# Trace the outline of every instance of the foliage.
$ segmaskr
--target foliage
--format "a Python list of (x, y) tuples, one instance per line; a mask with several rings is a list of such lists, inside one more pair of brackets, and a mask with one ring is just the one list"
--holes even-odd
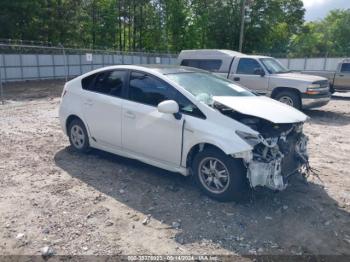
[[(0, 38), (6, 38), (43, 41), (50, 42), (55, 45), (62, 43), (66, 46), (75, 46), (97, 48), (108, 48), (127, 51), (162, 51), (177, 52), (183, 49), (203, 48), (238, 49), (241, 19), (242, 0), (30, 0), (1, 0), (0, 19)], [(304, 15), (305, 11), (301, 0), (246, 0), (251, 10), (249, 14), (250, 20), (246, 22), (245, 32), (244, 53), (292, 53), (292, 55), (319, 55), (329, 52), (350, 53), (350, 10), (344, 10), (332, 11), (323, 21), (304, 23)]]
[(303, 27), (301, 32), (292, 36), (290, 47), (292, 57), (293, 56), (322, 56), (326, 55), (331, 56), (345, 56), (350, 54), (350, 9), (346, 10), (334, 10), (330, 12), (324, 20), (320, 21), (306, 23)]

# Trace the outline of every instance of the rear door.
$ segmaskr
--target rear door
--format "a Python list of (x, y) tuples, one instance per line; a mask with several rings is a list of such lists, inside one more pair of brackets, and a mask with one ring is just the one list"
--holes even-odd
[(262, 76), (260, 74), (256, 74), (255, 70), (262, 70), (266, 72), (259, 62), (255, 59), (251, 58), (239, 58), (235, 69), (235, 73), (230, 75), (230, 79), (236, 82), (249, 89), (263, 94), (267, 93), (268, 89), (269, 78), (268, 75)]
[(340, 70), (338, 70), (335, 76), (334, 87), (339, 90), (350, 90), (350, 63), (344, 63), (340, 66)]
[(97, 143), (103, 146), (119, 148), (121, 147), (121, 123), (123, 95), (125, 92), (125, 84), (127, 80), (127, 76), (128, 72), (124, 70), (110, 70), (112, 71), (107, 71), (96, 74), (95, 79), (89, 85), (85, 86), (83, 83), (84, 95), (84, 117), (93, 140)]

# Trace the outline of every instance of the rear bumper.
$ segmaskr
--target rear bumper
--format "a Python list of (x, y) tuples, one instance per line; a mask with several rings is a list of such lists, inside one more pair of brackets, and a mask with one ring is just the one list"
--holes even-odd
[(321, 107), (329, 103), (329, 102), (331, 98), (331, 93), (327, 92), (329, 93), (324, 94), (314, 95), (302, 94), (301, 101), (302, 99), (302, 108), (305, 109), (309, 109), (314, 108)]

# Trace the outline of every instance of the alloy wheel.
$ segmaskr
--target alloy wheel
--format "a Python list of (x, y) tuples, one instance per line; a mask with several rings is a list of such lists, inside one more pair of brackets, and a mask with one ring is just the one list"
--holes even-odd
[(219, 194), (223, 192), (228, 188), (230, 181), (229, 171), (223, 162), (216, 158), (212, 157), (208, 157), (203, 159), (200, 163), (198, 167), (198, 172), (200, 181), (205, 188), (212, 193)]
[(73, 125), (71, 128), (70, 137), (71, 135), (71, 140), (73, 144), (77, 149), (81, 149), (84, 147), (85, 139), (85, 135), (83, 129), (78, 125)]

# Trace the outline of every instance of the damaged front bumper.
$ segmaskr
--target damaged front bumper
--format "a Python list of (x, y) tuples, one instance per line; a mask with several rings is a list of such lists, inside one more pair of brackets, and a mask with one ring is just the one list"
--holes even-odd
[(289, 177), (294, 174), (302, 170), (308, 163), (307, 143), (308, 139), (302, 132), (302, 124), (296, 125), (289, 130), (279, 135), (278, 137), (264, 138), (260, 136), (256, 138), (255, 142), (250, 141), (250, 144), (255, 143), (254, 147), (250, 155), (246, 153), (244, 157), (242, 157), (247, 168), (247, 174), (251, 187), (263, 186), (274, 190), (283, 191), (287, 186)]

